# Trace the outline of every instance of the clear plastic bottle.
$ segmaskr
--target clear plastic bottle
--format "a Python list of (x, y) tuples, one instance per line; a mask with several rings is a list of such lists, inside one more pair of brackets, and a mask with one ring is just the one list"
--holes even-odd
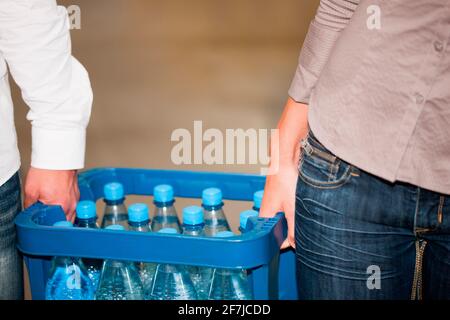
[[(104, 262), (95, 299), (98, 300), (144, 300), (144, 292), (142, 283), (138, 272), (134, 264), (131, 262), (115, 260), (109, 259)], [(111, 225), (106, 228), (108, 230), (112, 230), (125, 231), (124, 227), (120, 225)]]
[[(152, 288), (150, 295), (152, 300), (197, 300), (197, 294), (194, 286), (185, 266), (168, 264), (158, 264), (156, 270)], [(158, 231), (159, 233), (172, 234), (178, 233), (175, 228), (164, 228)]]
[[(83, 264), (79, 258), (69, 257), (53, 257), (49, 278), (46, 285), (46, 300), (90, 300), (94, 299), (94, 287)], [(55, 227), (65, 227), (69, 228), (73, 227), (72, 223), (68, 221), (59, 221), (54, 224)]]
[[(128, 211), (129, 223), (129, 227), (130, 231), (145, 232), (151, 232), (149, 214), (149, 210), (147, 205), (142, 203), (137, 203), (129, 206)], [(135, 264), (139, 273), (141, 280), (143, 285), (145, 298), (149, 300), (149, 296), (156, 268), (156, 264), (152, 263), (142, 262), (136, 262)]]
[(257, 211), (253, 210), (245, 210), (240, 213), (240, 223), (239, 230), (241, 233), (245, 233), (246, 223), (247, 225), (247, 220), (252, 217), (258, 217), (259, 213)]
[[(97, 223), (96, 206), (94, 202), (90, 201), (80, 201), (77, 205), (76, 209), (76, 213), (75, 226), (81, 228), (86, 228), (97, 229), (98, 227)], [(97, 288), (99, 278), (103, 262), (101, 259), (83, 258), (82, 261), (86, 268), (89, 276), (93, 284), (94, 288)]]
[[(229, 269), (217, 268), (213, 270), (210, 288), (209, 287), (208, 298), (210, 300), (251, 300), (253, 296), (249, 281), (245, 270), (239, 269)], [(215, 236), (224, 238), (235, 236), (232, 232), (225, 231), (216, 234)]]
[(217, 188), (209, 188), (202, 191), (202, 205), (204, 209), (205, 229), (205, 234), (208, 236), (214, 236), (218, 233), (224, 231), (230, 231), (230, 228), (225, 216), (223, 209), (222, 194), (221, 190)]
[(176, 233), (181, 233), (181, 228), (180, 224), (174, 204), (174, 194), (172, 186), (163, 184), (165, 185), (156, 185), (153, 192), (154, 197), (155, 211), (153, 218), (151, 227), (153, 232), (157, 232), (164, 228), (173, 228), (178, 232)]
[[(191, 206), (183, 208), (183, 234), (191, 236), (198, 237), (204, 236), (204, 219), (203, 208), (196, 206)], [(212, 273), (212, 269), (211, 268), (196, 266), (186, 266), (186, 268), (196, 289), (198, 298), (200, 300), (204, 300), (208, 298), (207, 292), (208, 286), (210, 282)]]
[(117, 182), (112, 182), (114, 183), (109, 183), (104, 186), (104, 195), (105, 209), (103, 218), (101, 228), (105, 228), (110, 225), (122, 225), (126, 229), (128, 229), (128, 218), (127, 209), (124, 203), (125, 199), (123, 185)]
[(264, 190), (258, 190), (260, 191), (256, 191), (253, 196), (254, 203), (253, 210), (257, 211), (258, 213), (260, 210), (264, 193)]

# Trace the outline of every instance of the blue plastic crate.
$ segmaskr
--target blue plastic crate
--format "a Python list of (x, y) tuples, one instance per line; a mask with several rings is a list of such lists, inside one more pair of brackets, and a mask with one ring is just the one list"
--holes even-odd
[[(198, 265), (203, 266), (229, 268), (242, 268), (251, 270), (251, 279), (255, 299), (297, 299), (295, 275), (295, 255), (291, 249), (280, 254), (279, 247), (286, 234), (286, 223), (282, 212), (270, 219), (252, 218), (247, 224), (245, 234), (226, 239), (212, 238), (197, 238), (180, 235), (164, 235), (156, 233), (143, 233), (128, 231), (99, 230), (79, 228), (71, 229), (52, 227), (53, 222), (66, 219), (60, 206), (49, 206), (37, 203), (19, 214), (16, 220), (18, 239), (18, 248), (23, 254), (28, 268), (33, 299), (45, 299), (45, 288), (52, 256), (68, 256), (96, 258)], [(102, 197), (104, 184), (115, 181), (122, 182), (126, 195), (152, 195), (154, 186), (165, 183), (173, 186), (176, 197), (199, 198), (203, 189), (216, 186), (222, 190), (224, 199), (232, 200), (251, 201), (256, 190), (263, 189), (265, 178), (257, 175), (159, 170), (114, 168), (101, 168), (89, 170), (79, 174), (79, 182), (81, 200), (96, 200)]]

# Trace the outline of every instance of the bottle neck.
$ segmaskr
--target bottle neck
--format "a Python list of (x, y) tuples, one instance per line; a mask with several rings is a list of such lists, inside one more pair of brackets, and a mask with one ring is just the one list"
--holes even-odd
[(116, 200), (110, 200), (106, 199), (102, 200), (106, 203), (106, 205), (110, 206), (119, 205), (123, 204), (126, 198), (124, 196), (124, 198)]
[(156, 207), (161, 208), (168, 207), (172, 207), (175, 201), (176, 200), (170, 200), (172, 201), (164, 202), (155, 201), (152, 203), (154, 203)]
[(183, 234), (187, 235), (198, 236), (202, 236), (204, 233), (204, 228), (205, 224), (203, 223), (195, 225), (183, 224)]
[(224, 204), (222, 201), (221, 203), (213, 205), (210, 205), (202, 204), (202, 207), (207, 211), (217, 211), (221, 209), (222, 209), (222, 208)]
[(110, 268), (114, 268), (123, 269), (129, 267), (130, 267), (131, 263), (126, 261), (118, 260), (106, 260), (105, 263), (105, 269)]
[(146, 221), (138, 222), (129, 221), (130, 230), (134, 231), (138, 231), (143, 232), (150, 231), (150, 227), (149, 226), (150, 221), (148, 220), (144, 220)]
[(232, 269), (218, 268), (214, 270), (214, 273), (221, 276), (230, 276), (236, 274), (238, 274), (242, 272), (242, 270), (238, 269)]
[(81, 265), (81, 261), (79, 261), (79, 259), (74, 257), (60, 256), (55, 256), (53, 260), (53, 265), (59, 267), (65, 267), (73, 265), (77, 265), (79, 266)]
[(88, 228), (98, 228), (97, 223), (96, 225), (97, 219), (97, 217), (89, 218), (88, 219), (84, 218), (80, 218), (76, 217), (74, 225), (77, 227)]

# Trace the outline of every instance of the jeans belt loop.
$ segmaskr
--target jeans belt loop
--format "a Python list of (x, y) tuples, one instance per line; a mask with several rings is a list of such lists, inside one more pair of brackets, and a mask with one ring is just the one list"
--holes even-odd
[(312, 155), (313, 151), (313, 148), (312, 147), (307, 140), (307, 138), (303, 139), (302, 138), (301, 145), (302, 147), (308, 155)]

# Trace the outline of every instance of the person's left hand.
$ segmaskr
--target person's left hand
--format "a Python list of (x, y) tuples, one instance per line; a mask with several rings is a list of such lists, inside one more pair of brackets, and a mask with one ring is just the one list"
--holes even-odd
[(73, 221), (75, 217), (75, 210), (77, 202), (79, 199), (79, 192), (77, 180), (77, 170), (55, 170), (39, 169), (30, 167), (26, 178), (24, 190), (25, 196), (24, 206), (26, 208), (38, 201), (48, 205), (61, 205), (69, 221)]

